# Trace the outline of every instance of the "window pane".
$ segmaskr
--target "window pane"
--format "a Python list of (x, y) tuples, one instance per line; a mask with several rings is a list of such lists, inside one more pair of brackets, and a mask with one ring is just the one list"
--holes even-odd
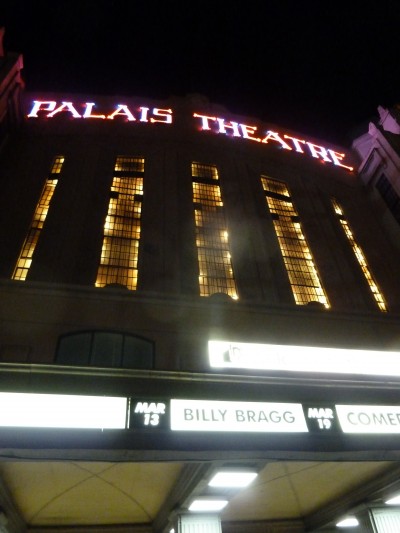
[(67, 335), (63, 336), (59, 342), (55, 361), (59, 364), (83, 366), (136, 368), (151, 369), (154, 365), (154, 342), (132, 335), (125, 335), (124, 333), (101, 331), (91, 331)]
[(349, 224), (345, 216), (342, 208), (336, 199), (332, 199), (332, 203), (334, 211), (338, 218), (345, 235), (352, 248), (355, 257), (359, 264), (373, 296), (378, 306), (381, 311), (387, 311), (385, 300), (375, 281), (371, 272), (368, 266), (367, 261), (362, 249), (357, 243)]
[(87, 333), (83, 333), (65, 336), (60, 339), (56, 359), (58, 364), (65, 365), (89, 366), (89, 358), (92, 334), (89, 332)]
[(231, 258), (229, 243), (229, 238), (219, 183), (216, 165), (206, 165), (192, 162), (193, 198), (196, 229), (196, 243), (198, 254), (200, 296), (209, 296), (216, 293), (226, 293), (234, 299), (238, 298)]
[(117, 367), (121, 366), (121, 359), (122, 349), (123, 335), (115, 333), (103, 332), (95, 332), (94, 334), (91, 357), (91, 366), (108, 367)]
[(61, 172), (64, 161), (64, 156), (57, 156), (54, 160), (51, 169), (50, 175), (46, 181), (34, 213), (30, 228), (24, 242), (11, 279), (23, 281), (26, 279), (32, 262), (32, 257), (36, 247), (49, 210), (51, 201), (58, 182), (58, 176)]
[(103, 287), (110, 284), (121, 284), (132, 290), (136, 290), (138, 273), (138, 260), (141, 225), (141, 214), (143, 194), (143, 180), (144, 158), (118, 157), (114, 169), (115, 173), (111, 187), (108, 211), (104, 226), (103, 243), (99, 267), (96, 282), (96, 287)]
[(265, 194), (266, 202), (273, 219), (274, 227), (295, 300), (296, 304), (302, 305), (315, 301), (322, 303), (325, 307), (329, 307), (328, 299), (323, 289), (309, 248), (302, 229), (297, 212), (290, 196), (289, 190), (285, 183), (262, 175), (261, 180)]
[(132, 336), (125, 336), (122, 366), (126, 368), (138, 368), (149, 369), (153, 368), (153, 360), (154, 348), (152, 342)]

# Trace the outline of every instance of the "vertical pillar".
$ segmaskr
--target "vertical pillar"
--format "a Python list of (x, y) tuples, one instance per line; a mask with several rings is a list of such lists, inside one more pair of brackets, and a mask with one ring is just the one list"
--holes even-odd
[(179, 515), (175, 529), (175, 533), (222, 533), (221, 525), (221, 521), (219, 515), (211, 514), (182, 514), (184, 515)]

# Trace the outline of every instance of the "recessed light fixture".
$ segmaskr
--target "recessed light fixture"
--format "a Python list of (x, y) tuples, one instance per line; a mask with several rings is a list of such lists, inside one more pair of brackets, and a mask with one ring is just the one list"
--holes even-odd
[(397, 495), (384, 502), (385, 504), (390, 505), (400, 505), (400, 495)]
[(358, 520), (354, 517), (348, 517), (346, 518), (345, 518), (336, 524), (336, 527), (343, 528), (357, 527), (359, 524)]
[(196, 512), (216, 512), (221, 510), (228, 504), (228, 500), (208, 499), (198, 499), (194, 500), (189, 507), (189, 511)]
[(209, 486), (214, 487), (237, 488), (243, 488), (248, 486), (257, 476), (256, 472), (243, 471), (237, 470), (238, 471), (233, 470), (231, 471), (223, 471), (217, 472), (209, 482)]

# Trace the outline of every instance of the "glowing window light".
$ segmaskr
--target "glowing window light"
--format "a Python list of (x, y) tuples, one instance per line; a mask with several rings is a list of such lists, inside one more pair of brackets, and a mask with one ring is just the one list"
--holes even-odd
[(359, 524), (358, 520), (354, 517), (347, 517), (336, 524), (336, 527), (340, 528), (344, 528), (357, 527)]
[(249, 472), (237, 470), (238, 471), (232, 470), (234, 471), (221, 471), (216, 473), (210, 481), (208, 486), (215, 487), (242, 488), (247, 487), (257, 476), (257, 472)]
[(192, 512), (217, 512), (221, 510), (228, 504), (228, 500), (206, 499), (195, 499), (190, 505), (188, 509)]
[(298, 218), (298, 214), (292, 202), (288, 188), (284, 183), (261, 175), (261, 180), (269, 210), (273, 218), (274, 227), (296, 304), (303, 305), (313, 301), (321, 302), (325, 307), (329, 309), (329, 302), (321, 283), (311, 253), (309, 249)]
[(218, 177), (218, 172), (215, 165), (207, 165), (194, 162), (192, 167), (194, 212), (196, 228), (196, 240), (199, 268), (199, 284), (201, 296), (209, 296), (216, 293), (224, 293), (235, 299), (239, 298), (233, 271), (226, 223)]
[(32, 263), (32, 257), (36, 248), (42, 230), (45, 222), (53, 195), (58, 182), (54, 175), (60, 174), (64, 161), (64, 156), (56, 156), (52, 165), (49, 178), (46, 181), (34, 213), (30, 228), (21, 249), (14, 271), (11, 279), (25, 281)]
[(114, 170), (115, 174), (111, 187), (108, 211), (104, 226), (102, 251), (95, 285), (100, 288), (110, 284), (117, 284), (126, 286), (129, 290), (135, 290), (137, 286), (139, 246), (141, 230), (141, 213), (143, 189), (144, 158), (119, 156), (116, 160)]
[(354, 254), (361, 268), (365, 278), (370, 288), (372, 294), (380, 310), (386, 313), (387, 309), (383, 295), (380, 291), (369, 269), (364, 253), (356, 241), (341, 207), (336, 199), (332, 199), (333, 208), (338, 218), (346, 237), (351, 245)]
[(104, 397), (46, 394), (20, 393), (4, 393), (0, 394), (0, 427), (58, 428), (103, 429), (125, 429), (126, 425), (127, 399), (118, 397)]

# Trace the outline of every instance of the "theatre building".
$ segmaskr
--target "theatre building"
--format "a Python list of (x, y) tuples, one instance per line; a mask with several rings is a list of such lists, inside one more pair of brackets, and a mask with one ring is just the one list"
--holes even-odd
[(348, 148), (243, 115), (198, 95), (154, 101), (145, 97), (71, 94), (29, 94), (20, 80), (22, 57), (4, 54), (1, 59), (0, 246), (0, 532), (71, 533), (294, 533), (347, 530), (372, 533), (400, 532), (400, 507), (385, 503), (400, 493), (400, 252), (398, 147), (400, 130), (395, 111), (386, 111)]

